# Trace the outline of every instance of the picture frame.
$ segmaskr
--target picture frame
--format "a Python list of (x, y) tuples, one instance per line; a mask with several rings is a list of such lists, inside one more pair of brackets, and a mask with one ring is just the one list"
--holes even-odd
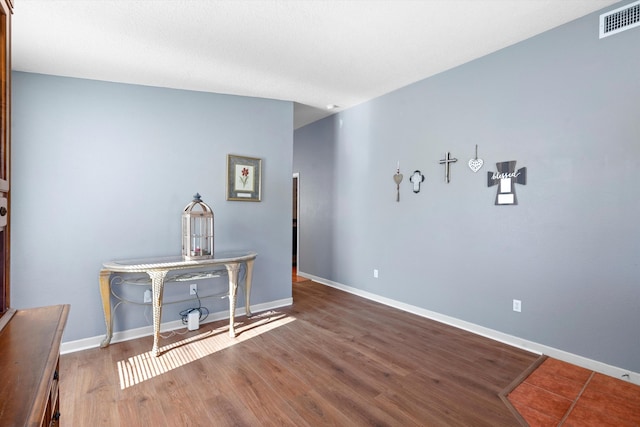
[(227, 156), (227, 165), (226, 200), (231, 201), (240, 201), (261, 202), (261, 169), (262, 159), (258, 158), (229, 154)]

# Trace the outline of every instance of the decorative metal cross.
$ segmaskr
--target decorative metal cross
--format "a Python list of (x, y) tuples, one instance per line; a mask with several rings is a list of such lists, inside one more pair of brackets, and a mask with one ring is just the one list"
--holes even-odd
[(410, 180), (413, 185), (413, 192), (417, 194), (420, 190), (420, 185), (425, 179), (424, 175), (422, 175), (420, 171), (418, 170), (417, 170), (411, 175)]
[(450, 152), (446, 152), (445, 158), (439, 161), (440, 164), (444, 164), (445, 168), (445, 182), (448, 183), (450, 182), (450, 163), (452, 163), (457, 162), (457, 158), (451, 158), (450, 156)]
[(489, 187), (499, 184), (495, 201), (495, 205), (517, 205), (517, 200), (514, 183), (526, 185), (526, 167), (521, 168), (516, 171), (515, 166), (517, 161), (505, 161), (507, 162), (496, 163), (496, 165), (498, 172), (488, 172), (487, 175), (488, 180), (487, 182)]

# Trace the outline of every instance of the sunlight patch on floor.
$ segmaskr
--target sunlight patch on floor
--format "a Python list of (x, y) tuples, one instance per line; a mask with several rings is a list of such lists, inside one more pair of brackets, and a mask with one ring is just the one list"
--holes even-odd
[(158, 376), (162, 374), (212, 354), (294, 321), (296, 319), (284, 313), (271, 311), (255, 315), (244, 323), (240, 322), (236, 323), (237, 338), (228, 337), (228, 325), (192, 336), (180, 341), (169, 344), (160, 348), (160, 355), (156, 357), (149, 351), (117, 362), (118, 373), (122, 390)]

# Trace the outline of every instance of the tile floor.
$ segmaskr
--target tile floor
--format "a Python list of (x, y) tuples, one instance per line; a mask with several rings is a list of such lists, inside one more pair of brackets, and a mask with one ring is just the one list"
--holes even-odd
[(640, 427), (640, 386), (618, 379), (607, 376), (548, 357), (544, 362), (507, 395), (509, 401), (531, 427), (554, 426), (580, 427), (593, 426)]

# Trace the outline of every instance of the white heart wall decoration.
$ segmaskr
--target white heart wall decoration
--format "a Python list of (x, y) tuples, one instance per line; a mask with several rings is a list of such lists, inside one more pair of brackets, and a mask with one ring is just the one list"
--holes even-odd
[(473, 172), (478, 172), (476, 171), (480, 170), (483, 165), (483, 160), (478, 158), (474, 159), (470, 159), (468, 163), (468, 164), (470, 168)]

